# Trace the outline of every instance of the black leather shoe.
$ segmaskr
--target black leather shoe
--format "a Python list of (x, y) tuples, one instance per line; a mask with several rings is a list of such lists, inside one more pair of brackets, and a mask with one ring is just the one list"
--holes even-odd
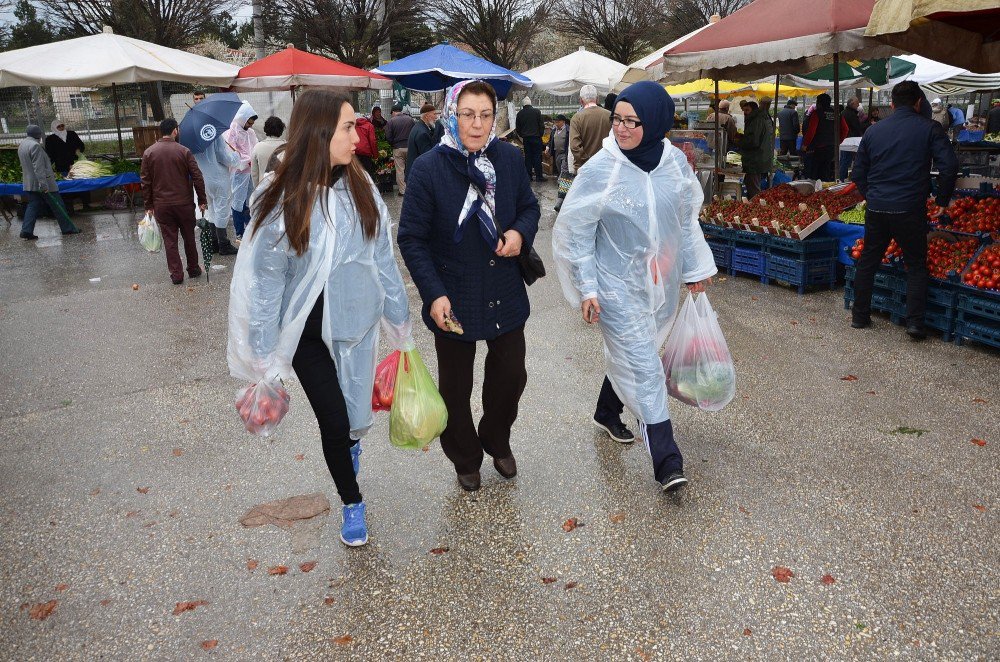
[(38, 236), (34, 235), (33, 233), (29, 233), (21, 232), (20, 234), (20, 238), (28, 240), (37, 240)]
[(183, 284), (184, 280), (183, 277), (179, 279), (177, 279), (171, 278), (171, 282), (175, 285), (179, 285)]
[(457, 474), (458, 480), (463, 490), (468, 491), (476, 491), (480, 489), (481, 481), (480, 471), (467, 474)]
[(506, 458), (494, 458), (493, 464), (498, 473), (505, 479), (511, 479), (517, 475), (517, 468), (515, 459), (512, 455)]
[(860, 320), (856, 319), (852, 320), (851, 327), (857, 329), (862, 329), (867, 328), (871, 326), (871, 318), (864, 320)]
[(912, 340), (917, 341), (924, 340), (927, 336), (925, 329), (923, 327), (913, 324), (906, 326), (906, 332)]

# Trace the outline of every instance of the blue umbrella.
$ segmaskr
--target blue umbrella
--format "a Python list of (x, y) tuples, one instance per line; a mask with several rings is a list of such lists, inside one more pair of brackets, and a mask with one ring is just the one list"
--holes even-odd
[(217, 136), (229, 128), (231, 123), (242, 103), (241, 99), (234, 93), (215, 94), (191, 108), (180, 122), (179, 127), (179, 142), (190, 149), (194, 153), (199, 153), (207, 149)]
[(514, 84), (530, 87), (534, 84), (529, 78), (444, 43), (415, 54), (400, 59), (372, 70), (374, 72), (396, 80), (404, 87), (421, 92), (431, 92), (443, 90), (461, 81), (478, 78), (483, 79), (493, 85), (500, 99), (505, 98)]

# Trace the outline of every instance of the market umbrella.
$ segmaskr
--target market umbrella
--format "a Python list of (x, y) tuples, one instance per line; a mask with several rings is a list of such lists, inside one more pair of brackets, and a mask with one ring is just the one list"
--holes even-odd
[(1000, 73), (984, 74), (978, 74), (972, 73), (965, 69), (945, 64), (917, 55), (905, 55), (899, 58), (914, 64), (916, 70), (906, 79), (916, 82), (926, 90), (942, 96), (959, 94), (967, 92), (982, 92), (1000, 89)]
[(229, 129), (232, 121), (243, 102), (235, 93), (222, 93), (212, 95), (189, 109), (179, 124), (179, 142), (194, 153), (200, 153), (207, 149), (219, 134)]
[(871, 13), (864, 34), (868, 37), (908, 52), (928, 57), (943, 63), (964, 68), (973, 73), (988, 74), (1000, 71), (1000, 3), (995, 0), (878, 0)]
[(710, 20), (709, 24), (695, 30), (659, 48), (655, 49), (648, 55), (630, 64), (630, 66), (647, 70), (652, 80), (658, 80), (662, 78), (664, 74), (663, 65), (663, 56), (664, 52), (669, 50), (689, 39), (720, 19), (719, 15), (713, 15)]
[[(899, 57), (892, 57), (860, 61), (856, 60), (839, 62), (837, 74), (841, 86), (857, 88), (885, 87), (907, 78), (917, 69), (915, 64)], [(794, 83), (804, 85), (817, 85), (827, 88), (833, 87), (834, 68), (831, 63), (808, 73), (788, 76)]]
[(378, 89), (383, 90), (392, 90), (392, 79), (316, 54), (299, 50), (288, 44), (285, 49), (241, 68), (230, 89), (236, 90), (291, 90), (294, 99), (295, 88), (301, 86), (320, 86), (344, 88), (350, 90)]
[(511, 88), (515, 84), (530, 88), (534, 85), (531, 79), (450, 45), (444, 42), (423, 51), (381, 66), (371, 71), (395, 80), (408, 89), (423, 92), (433, 92), (443, 90), (463, 80), (480, 78), (487, 81), (494, 87), (500, 100), (506, 98)]
[[(673, 99), (684, 99), (697, 95), (714, 96), (716, 81), (709, 79), (700, 79), (695, 81), (682, 84), (665, 86), (666, 91)], [(718, 81), (718, 91), (721, 97), (730, 94), (750, 91), (752, 87), (748, 84), (729, 81)]]
[(0, 53), (0, 87), (35, 86), (69, 87), (111, 85), (115, 106), (115, 116), (119, 142), (119, 155), (124, 156), (116, 84), (164, 81), (223, 87), (227, 87), (239, 71), (238, 67), (183, 51), (116, 34), (108, 26), (99, 34), (66, 40)]
[(581, 87), (588, 84), (595, 86), (599, 94), (607, 94), (614, 83), (620, 81), (628, 69), (628, 66), (596, 53), (587, 50), (581, 46), (578, 50), (547, 63), (523, 72), (523, 75), (533, 81), (535, 87), (557, 96), (566, 96), (579, 93)]

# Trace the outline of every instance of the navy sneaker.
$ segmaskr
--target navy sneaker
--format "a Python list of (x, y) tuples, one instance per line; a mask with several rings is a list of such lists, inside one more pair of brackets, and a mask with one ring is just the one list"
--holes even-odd
[(368, 540), (367, 528), (365, 518), (365, 505), (363, 501), (359, 503), (344, 505), (342, 509), (343, 515), (343, 521), (340, 538), (345, 545), (353, 547), (362, 546), (366, 544)]
[(360, 456), (362, 453), (361, 442), (359, 439), (354, 445), (350, 447), (351, 458), (354, 472), (356, 476), (359, 474), (360, 466)]
[(682, 471), (677, 471), (670, 474), (662, 483), (663, 492), (672, 492), (688, 484), (688, 480), (684, 475)]
[(635, 438), (633, 434), (620, 420), (603, 423), (595, 418), (593, 421), (596, 427), (605, 431), (614, 440), (620, 443), (625, 444), (634, 442)]

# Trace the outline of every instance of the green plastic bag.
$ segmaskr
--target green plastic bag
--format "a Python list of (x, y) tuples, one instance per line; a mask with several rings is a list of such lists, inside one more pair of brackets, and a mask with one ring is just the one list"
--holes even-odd
[(398, 365), (393, 401), (391, 406), (389, 436), (391, 442), (395, 447), (420, 450), (440, 435), (446, 427), (448, 416), (446, 406), (418, 352), (415, 349), (403, 352)]

